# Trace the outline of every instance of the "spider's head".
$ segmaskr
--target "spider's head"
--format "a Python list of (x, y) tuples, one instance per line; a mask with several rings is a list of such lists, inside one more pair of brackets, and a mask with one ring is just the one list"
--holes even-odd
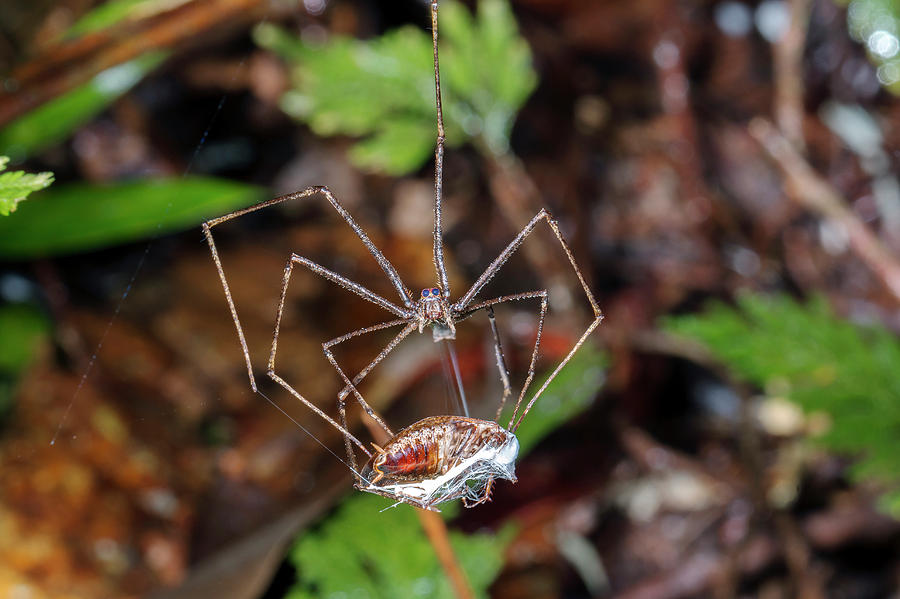
[(449, 307), (441, 289), (437, 287), (422, 289), (419, 301), (418, 316), (419, 333), (427, 326), (431, 326), (434, 340), (437, 341), (455, 338), (455, 328)]
[(434, 321), (442, 318), (444, 311), (442, 292), (440, 288), (435, 287), (421, 290), (421, 296), (419, 301), (422, 308), (422, 313), (428, 321)]

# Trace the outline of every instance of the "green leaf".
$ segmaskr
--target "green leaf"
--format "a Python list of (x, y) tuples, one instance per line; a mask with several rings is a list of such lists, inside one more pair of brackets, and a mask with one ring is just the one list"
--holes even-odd
[[(746, 295), (738, 298), (738, 309), (716, 304), (701, 315), (682, 316), (666, 320), (665, 327), (671, 332), (702, 342), (721, 360), (742, 377), (765, 388), (776, 388), (808, 411), (824, 411), (832, 417), (831, 430), (816, 440), (829, 449), (861, 456), (853, 469), (854, 476), (874, 479), (896, 488), (900, 482), (900, 454), (897, 449), (900, 438), (900, 379), (897, 375), (900, 358), (900, 343), (893, 334), (881, 328), (858, 326), (836, 318), (823, 298), (815, 298), (804, 306), (785, 296), (773, 297)], [(884, 504), (900, 507), (900, 492), (888, 494)]]
[[(323, 136), (346, 135), (365, 138), (352, 149), (350, 157), (360, 167), (397, 176), (420, 168), (434, 152), (436, 132), (431, 34), (410, 26), (394, 30), (367, 42), (336, 36), (321, 45), (308, 44), (277, 26), (268, 24), (257, 27), (254, 33), (256, 43), (277, 53), (292, 65), (293, 88), (283, 96), (282, 109)], [(526, 41), (520, 36), (507, 0), (480, 0), (476, 18), (460, 3), (448, 1), (440, 3), (442, 94), (447, 144), (454, 147), (471, 141), (482, 150), (498, 155), (508, 152), (509, 137), (515, 116), (536, 86), (538, 79), (531, 65), (531, 53)]]
[[(318, 529), (302, 535), (291, 550), (290, 558), (298, 570), (298, 581), (287, 597), (293, 598), (342, 596), (393, 599), (399, 597), (422, 597), (451, 599), (455, 597), (414, 510), (406, 506), (390, 509), (391, 501), (381, 497), (367, 494), (357, 494), (344, 502), (337, 512)], [(512, 527), (506, 527), (497, 534), (480, 533), (468, 535), (455, 531), (450, 531), (450, 540), (463, 570), (477, 597), (486, 597), (488, 587), (502, 567), (502, 553), (512, 536)]]
[(76, 37), (111, 27), (135, 14), (145, 15), (149, 13), (156, 12), (156, 8), (160, 6), (171, 6), (171, 2), (167, 0), (111, 0), (94, 8), (77, 20), (66, 32), (66, 37)]
[(420, 164), (422, 155), (430, 155), (434, 146), (433, 133), (429, 127), (425, 127), (420, 119), (398, 119), (388, 128), (384, 128), (354, 145), (348, 154), (354, 163), (375, 170), (391, 174), (400, 174), (409, 171), (409, 164)]
[(213, 178), (190, 177), (164, 180), (149, 180), (102, 186), (87, 184), (61, 185), (42, 193), (39, 201), (22, 203), (15, 218), (0, 220), (0, 259), (18, 259), (91, 250), (158, 234), (197, 226), (200, 220), (257, 202), (263, 198), (264, 192), (261, 188)]
[(33, 306), (24, 304), (0, 305), (0, 418), (6, 415), (10, 410), (19, 373), (29, 365), (41, 344), (45, 341), (50, 331), (50, 324), (44, 314)]
[[(586, 343), (573, 357), (538, 399), (522, 423), (516, 434), (520, 444), (520, 457), (528, 453), (537, 443), (551, 432), (583, 411), (590, 405), (605, 382), (606, 356), (590, 343)], [(531, 387), (532, 394), (539, 389), (548, 376), (549, 372), (534, 380)], [(512, 412), (511, 407), (506, 409), (500, 421), (505, 427)]]
[(49, 332), (50, 326), (44, 314), (32, 306), (23, 304), (0, 305), (0, 372), (12, 374), (17, 373), (26, 367), (31, 361), (38, 346)]
[(36, 174), (28, 174), (22, 171), (3, 172), (9, 160), (7, 156), (0, 156), (0, 215), (7, 216), (16, 209), (18, 203), (27, 198), (30, 193), (48, 187), (53, 181), (53, 174), (49, 172), (43, 172)]
[(440, 5), (443, 17), (441, 24), (443, 35), (447, 42), (441, 46), (441, 66), (443, 78), (452, 94), (457, 94), (464, 100), (463, 107), (456, 107), (451, 100), (451, 108), (465, 109), (464, 117), (473, 121), (478, 126), (478, 133), (493, 154), (499, 155), (508, 151), (509, 136), (516, 114), (537, 85), (537, 76), (531, 65), (531, 53), (526, 41), (519, 36), (514, 16), (507, 2), (499, 0), (482, 0), (478, 5), (477, 22), (461, 4), (452, 2)]
[(27, 113), (0, 130), (0, 154), (7, 155), (17, 162), (69, 137), (74, 130), (90, 120), (136, 84), (148, 73), (164, 60), (167, 54), (163, 52), (149, 52), (136, 59), (110, 68), (96, 75), (91, 81), (56, 98)]

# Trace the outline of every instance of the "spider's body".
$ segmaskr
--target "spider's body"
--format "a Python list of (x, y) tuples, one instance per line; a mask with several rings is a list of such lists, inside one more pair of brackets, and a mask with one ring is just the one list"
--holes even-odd
[[(431, 12), (437, 124), (433, 245), (436, 287), (422, 290), (418, 300), (405, 285), (398, 272), (328, 188), (317, 186), (294, 192), (205, 222), (203, 227), (243, 351), (251, 388), (257, 390), (250, 353), (212, 233), (212, 227), (243, 215), (283, 202), (321, 195), (356, 234), (389, 279), (400, 301), (393, 301), (348, 278), (294, 252), (285, 266), (267, 371), (268, 376), (340, 432), (344, 438), (348, 465), (354, 474), (358, 489), (431, 510), (440, 502), (461, 498), (468, 507), (489, 500), (494, 479), (515, 480), (514, 463), (519, 450), (515, 432), (537, 399), (603, 319), (602, 313), (557, 224), (548, 211), (541, 209), (459, 298), (453, 300), (444, 260), (442, 225), (442, 196), (444, 137), (438, 58), (438, 0), (431, 0)], [(453, 416), (428, 417), (395, 434), (363, 396), (356, 386), (412, 332), (430, 327), (435, 341), (456, 339), (456, 324), (482, 310), (488, 315), (503, 393), (493, 421)], [(326, 357), (345, 384), (337, 396), (338, 422), (276, 374), (276, 353), (289, 284), (295, 267), (303, 267), (392, 314), (393, 319), (346, 333), (322, 344)], [(549, 298), (546, 288), (486, 299), (475, 299), (541, 223), (547, 225), (565, 253), (595, 316), (566, 355), (529, 399), (525, 397), (534, 377)], [(512, 389), (492, 308), (514, 302), (538, 300), (539, 309), (534, 346), (525, 379), (506, 428), (497, 423)], [(352, 338), (397, 327), (402, 328), (370, 363), (351, 377), (341, 368), (331, 349)], [(376, 447), (375, 454), (348, 430), (347, 400), (351, 395), (390, 440), (384, 448)], [(368, 457), (364, 468), (359, 471), (355, 447)]]
[[(402, 430), (382, 447), (376, 447), (377, 453), (370, 459), (361, 472), (364, 483), (357, 484), (358, 488), (430, 509), (435, 505), (451, 499), (461, 498), (467, 503), (489, 501), (493, 479), (502, 478), (516, 482), (514, 468), (519, 448), (517, 437), (493, 421), (457, 416), (436, 416), (423, 419)], [(471, 480), (476, 482), (471, 487), (466, 483)]]
[(422, 290), (417, 309), (418, 330), (421, 334), (426, 326), (432, 326), (434, 341), (455, 339), (455, 325), (450, 308), (440, 289), (436, 287)]

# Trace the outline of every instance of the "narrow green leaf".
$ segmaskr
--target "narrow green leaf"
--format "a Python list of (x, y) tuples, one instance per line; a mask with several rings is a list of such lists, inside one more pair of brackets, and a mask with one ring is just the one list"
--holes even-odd
[(103, 186), (84, 184), (61, 185), (41, 193), (39, 200), (23, 203), (14, 218), (0, 219), (0, 259), (18, 259), (91, 250), (158, 234), (197, 226), (202, 219), (217, 215), (261, 200), (264, 194), (262, 188), (212, 178), (192, 177), (163, 180), (150, 180)]
[(136, 84), (148, 73), (164, 60), (167, 54), (162, 52), (150, 52), (138, 58), (103, 71), (94, 77), (91, 81), (60, 96), (31, 111), (0, 130), (0, 154), (7, 155), (17, 162), (69, 137), (74, 130), (94, 117)]
[[(516, 433), (520, 444), (520, 456), (524, 456), (541, 440), (554, 430), (586, 409), (593, 401), (605, 382), (606, 355), (590, 343), (586, 343), (573, 357), (536, 402)], [(548, 372), (534, 380), (530, 388), (532, 394), (539, 389), (549, 375)], [(511, 415), (511, 407), (506, 410), (499, 421), (505, 427)]]
[(94, 8), (77, 20), (66, 32), (66, 37), (76, 37), (111, 27), (137, 13), (144, 14), (154, 13), (159, 6), (171, 6), (171, 0), (111, 0)]

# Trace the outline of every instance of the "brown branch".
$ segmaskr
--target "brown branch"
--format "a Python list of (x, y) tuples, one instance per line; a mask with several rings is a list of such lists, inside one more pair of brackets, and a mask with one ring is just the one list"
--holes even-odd
[(460, 599), (474, 599), (474, 595), (450, 543), (447, 527), (442, 518), (436, 512), (415, 508), (423, 529), (431, 544), (452, 586), (456, 595)]
[(823, 585), (817, 572), (810, 568), (811, 558), (811, 551), (806, 540), (802, 535), (793, 517), (787, 510), (774, 507), (768, 500), (766, 490), (767, 475), (760, 438), (752, 408), (752, 398), (744, 385), (732, 386), (739, 394), (741, 405), (738, 427), (738, 444), (740, 456), (748, 471), (753, 500), (756, 505), (757, 519), (761, 516), (767, 521), (771, 522), (789, 573), (792, 595), (800, 599), (825, 599), (825, 594)]
[(790, 0), (790, 24), (788, 29), (780, 40), (773, 46), (774, 88), (774, 107), (775, 121), (784, 135), (798, 150), (803, 151), (805, 146), (803, 132), (804, 108), (803, 57), (811, 0)]
[(788, 196), (804, 208), (838, 224), (847, 232), (850, 246), (860, 259), (868, 265), (883, 282), (896, 299), (900, 300), (900, 262), (882, 243), (874, 233), (862, 223), (848, 207), (838, 191), (813, 170), (806, 160), (784, 135), (776, 129), (770, 121), (757, 117), (749, 124), (749, 132), (761, 145), (786, 178)]
[(126, 21), (106, 30), (88, 34), (72, 40), (65, 40), (47, 49), (39, 56), (14, 70), (8, 79), (18, 86), (18, 90), (0, 95), (0, 126), (84, 83), (108, 68), (128, 61), (151, 50), (169, 49), (195, 40), (200, 35), (226, 23), (250, 23), (261, 17), (264, 9), (268, 4), (267, 0), (198, 0), (167, 11), (134, 21)]

